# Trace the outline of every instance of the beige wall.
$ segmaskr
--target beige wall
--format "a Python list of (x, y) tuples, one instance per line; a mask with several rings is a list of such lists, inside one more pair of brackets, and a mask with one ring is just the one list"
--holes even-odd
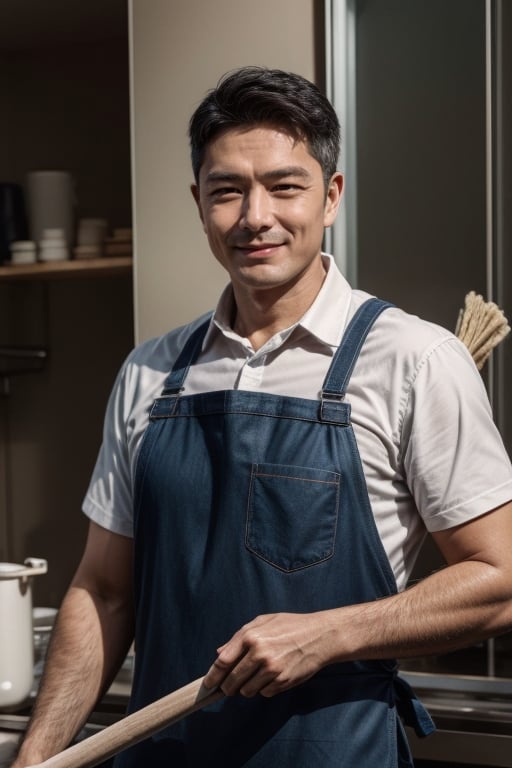
[(225, 274), (210, 255), (189, 190), (192, 179), (186, 131), (190, 114), (205, 93), (226, 70), (248, 64), (264, 65), (296, 71), (311, 79), (317, 74), (315, 36), (321, 33), (320, 4), (313, 0), (236, 0), (130, 0), (132, 75), (132, 161), (136, 263), (135, 298), (136, 337), (141, 340), (188, 321), (213, 306), (226, 280)]

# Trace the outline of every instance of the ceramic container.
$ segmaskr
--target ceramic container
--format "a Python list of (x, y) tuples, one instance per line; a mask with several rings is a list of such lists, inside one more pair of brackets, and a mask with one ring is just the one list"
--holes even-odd
[(16, 241), (10, 243), (11, 263), (14, 264), (30, 264), (36, 262), (36, 246), (35, 242), (26, 240), (22, 240)]
[(28, 558), (24, 564), (0, 563), (0, 711), (14, 709), (25, 701), (32, 689), (34, 661), (32, 611), (32, 577), (48, 572), (46, 559)]

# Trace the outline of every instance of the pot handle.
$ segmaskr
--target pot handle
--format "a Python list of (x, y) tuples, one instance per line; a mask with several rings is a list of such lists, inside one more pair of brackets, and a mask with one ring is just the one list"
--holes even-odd
[(25, 569), (21, 565), (19, 569), (6, 571), (5, 573), (0, 572), (0, 580), (15, 579), (26, 579), (33, 576), (45, 574), (47, 571), (47, 562), (45, 559), (37, 558), (28, 558), (24, 560)]
[(26, 558), (24, 564), (29, 567), (24, 575), (29, 576), (42, 575), (47, 573), (47, 560), (40, 558)]

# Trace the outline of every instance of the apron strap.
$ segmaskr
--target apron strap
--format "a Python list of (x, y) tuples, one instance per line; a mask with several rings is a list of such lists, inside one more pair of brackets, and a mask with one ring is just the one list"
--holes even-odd
[(359, 308), (351, 320), (346, 329), (341, 342), (334, 356), (322, 388), (322, 399), (329, 398), (340, 400), (344, 398), (350, 377), (366, 337), (375, 321), (384, 310), (394, 305), (376, 298), (370, 298)]
[(164, 383), (164, 387), (161, 394), (163, 396), (177, 394), (181, 391), (190, 366), (194, 363), (201, 349), (202, 344), (210, 323), (210, 319), (207, 319), (191, 334), (178, 356), (170, 373), (167, 377)]

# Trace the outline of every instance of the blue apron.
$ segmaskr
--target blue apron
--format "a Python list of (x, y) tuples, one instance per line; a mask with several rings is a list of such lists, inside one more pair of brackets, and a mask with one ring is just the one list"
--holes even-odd
[[(216, 391), (190, 396), (180, 395), (188, 369), (198, 356), (208, 323), (203, 324), (188, 340), (152, 407), (137, 463), (135, 491), (136, 666), (130, 712), (205, 674), (214, 659), (216, 650), (242, 626), (260, 614), (279, 612), (311, 612), (371, 601), (397, 592), (396, 583), (376, 528), (350, 418), (350, 405), (344, 398), (348, 381), (369, 329), (388, 304), (370, 298), (354, 316), (331, 363), (319, 401), (238, 390)], [(335, 767), (388, 768), (413, 765), (399, 715), (424, 735), (434, 729), (431, 719), (404, 680), (399, 679), (395, 660), (340, 663), (326, 667), (306, 683), (271, 698), (228, 697), (145, 740), (116, 758), (116, 768), (172, 768), (289, 768)]]

